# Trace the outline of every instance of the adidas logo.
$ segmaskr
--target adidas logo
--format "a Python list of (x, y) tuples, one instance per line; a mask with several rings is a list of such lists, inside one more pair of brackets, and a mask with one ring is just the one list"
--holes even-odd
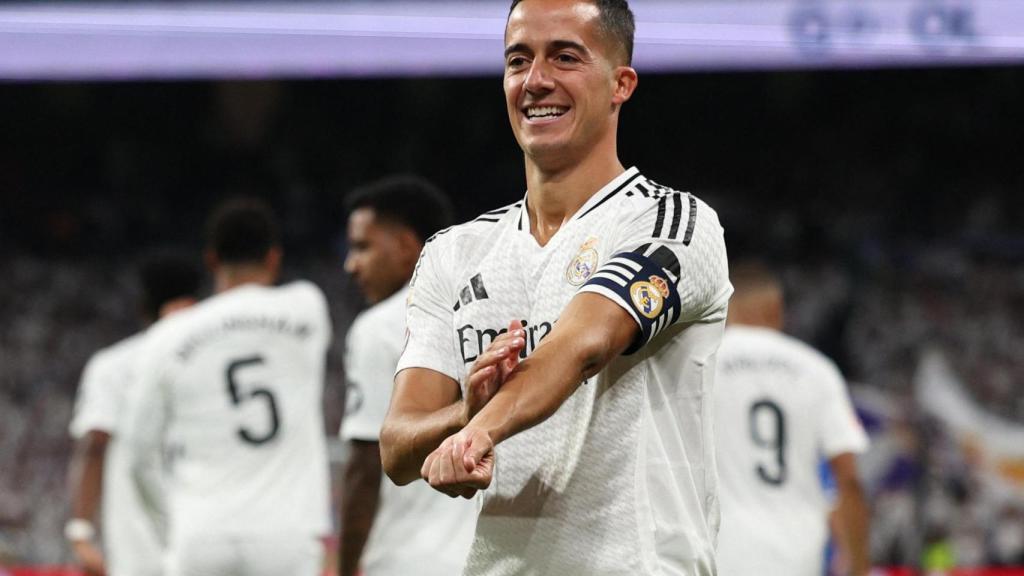
[(469, 304), (475, 300), (480, 300), (487, 299), (488, 295), (483, 282), (481, 274), (477, 274), (470, 279), (470, 283), (461, 289), (459, 299), (453, 306), (453, 311), (458, 311), (461, 307)]

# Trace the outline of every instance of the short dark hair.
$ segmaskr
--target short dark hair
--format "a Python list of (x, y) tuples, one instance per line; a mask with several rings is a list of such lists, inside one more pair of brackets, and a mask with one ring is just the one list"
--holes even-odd
[(779, 275), (770, 263), (762, 259), (750, 257), (730, 261), (730, 280), (736, 293), (744, 292), (767, 288), (782, 290), (782, 282)]
[(138, 271), (141, 288), (141, 311), (148, 319), (155, 320), (159, 318), (160, 309), (168, 302), (181, 298), (198, 298), (202, 280), (201, 268), (196, 258), (186, 256), (180, 252), (167, 249), (158, 249), (143, 257)]
[(452, 204), (446, 195), (436, 186), (424, 178), (416, 175), (405, 174), (387, 177), (356, 188), (346, 196), (345, 207), (348, 214), (360, 208), (372, 209), (376, 218), (410, 228), (422, 243), (437, 231), (452, 225), (454, 220)]
[(213, 251), (221, 262), (229, 264), (245, 264), (261, 262), (272, 248), (280, 245), (280, 228), (274, 213), (264, 201), (254, 198), (233, 198), (219, 205), (211, 214), (206, 227), (207, 248)]
[[(635, 29), (635, 17), (628, 4), (628, 0), (591, 0), (598, 8), (600, 12), (600, 24), (601, 32), (608, 38), (617, 40), (623, 48), (625, 53), (625, 65), (631, 66), (633, 57)], [(514, 10), (523, 0), (513, 0), (509, 12), (509, 17)]]

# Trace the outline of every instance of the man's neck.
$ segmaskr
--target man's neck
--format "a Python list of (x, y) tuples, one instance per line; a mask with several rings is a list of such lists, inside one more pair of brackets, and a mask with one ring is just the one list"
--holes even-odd
[(531, 226), (531, 233), (540, 245), (546, 245), (551, 238), (593, 195), (625, 170), (614, 151), (610, 154), (591, 154), (582, 161), (565, 167), (547, 169), (533, 159), (526, 157), (527, 194)]
[(216, 272), (214, 291), (219, 294), (246, 284), (254, 284), (268, 286), (274, 283), (273, 273), (263, 266), (251, 265), (232, 265), (228, 266), (223, 266)]
[(160, 308), (158, 314), (158, 318), (161, 319), (192, 306), (197, 303), (197, 299), (190, 296), (185, 296), (166, 301)]

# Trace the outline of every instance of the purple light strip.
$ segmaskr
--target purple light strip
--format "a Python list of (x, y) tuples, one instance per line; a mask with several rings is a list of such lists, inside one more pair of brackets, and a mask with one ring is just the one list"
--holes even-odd
[[(0, 5), (0, 78), (10, 80), (414, 76), (437, 75), (499, 75), (507, 0), (482, 0), (473, 2), (346, 2), (342, 3), (52, 4)], [(1024, 2), (997, 0), (696, 0), (685, 1), (633, 0), (638, 22), (635, 65), (642, 71), (671, 72), (695, 70), (822, 68), (1024, 63)]]

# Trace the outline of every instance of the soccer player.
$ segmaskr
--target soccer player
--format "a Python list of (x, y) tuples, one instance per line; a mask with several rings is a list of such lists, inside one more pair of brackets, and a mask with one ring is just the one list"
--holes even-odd
[(452, 207), (441, 191), (423, 179), (408, 176), (387, 178), (354, 191), (347, 200), (349, 251), (344, 265), (373, 306), (358, 316), (347, 334), (345, 362), (348, 391), (347, 411), (340, 434), (349, 446), (349, 459), (345, 469), (341, 508), (341, 576), (354, 576), (360, 568), (366, 576), (450, 576), (462, 573), (474, 532), (477, 510), (474, 502), (441, 498), (424, 483), (404, 489), (382, 480), (378, 435), (391, 398), (395, 370), (405, 341), (405, 307), (409, 281), (426, 238), (452, 223)]
[[(137, 471), (165, 447), (170, 469), (167, 479), (169, 535), (167, 568), (169, 576), (283, 575), (312, 576), (320, 572), (325, 553), (320, 539), (329, 533), (328, 469), (321, 399), (331, 326), (325, 297), (314, 284), (301, 280), (275, 288), (282, 256), (275, 219), (265, 204), (254, 200), (229, 201), (214, 212), (208, 226), (207, 263), (214, 276), (215, 296), (154, 326), (141, 353), (138, 393), (133, 396), (127, 430)], [(151, 484), (140, 477), (139, 484), (146, 488)]]
[(827, 457), (839, 494), (837, 512), (843, 549), (852, 576), (866, 576), (870, 571), (867, 536), (868, 515), (857, 473), (855, 454), (866, 450), (867, 439), (848, 398), (842, 377), (834, 363), (804, 343), (783, 334), (783, 297), (780, 283), (765, 266), (756, 262), (735, 266), (731, 278), (736, 290), (729, 309), (728, 324), (719, 354), (719, 373), (715, 398), (719, 470), (721, 482), (722, 521), (718, 550), (721, 576), (820, 576), (823, 572), (829, 505), (822, 486), (819, 462)]
[[(161, 520), (157, 511), (145, 506), (132, 481), (121, 431), (127, 393), (136, 384), (135, 363), (145, 338), (143, 331), (95, 353), (86, 365), (76, 400), (70, 432), (77, 442), (69, 471), (69, 487), (71, 492), (72, 516), (65, 531), (78, 562), (89, 575), (134, 576), (157, 576), (162, 573), (160, 561), (162, 550)], [(169, 253), (159, 253), (145, 259), (139, 271), (142, 294), (142, 316), (147, 324), (194, 304), (197, 300), (202, 277), (198, 267), (185, 258)], [(96, 531), (93, 521), (101, 508), (102, 548), (95, 543)]]
[(485, 490), (467, 575), (548, 574), (570, 575), (713, 574), (718, 512), (711, 401), (715, 363), (731, 292), (722, 230), (715, 212), (696, 197), (660, 185), (619, 162), (616, 139), (618, 117), (637, 85), (637, 73), (630, 67), (634, 25), (633, 15), (623, 0), (524, 0), (513, 4), (506, 27), (504, 89), (511, 128), (525, 156), (526, 198), (438, 234), (426, 244), (411, 287), (408, 314), (409, 341), (398, 367), (394, 396), (380, 437), (384, 471), (399, 485), (421, 477), (446, 495), (467, 497)]

